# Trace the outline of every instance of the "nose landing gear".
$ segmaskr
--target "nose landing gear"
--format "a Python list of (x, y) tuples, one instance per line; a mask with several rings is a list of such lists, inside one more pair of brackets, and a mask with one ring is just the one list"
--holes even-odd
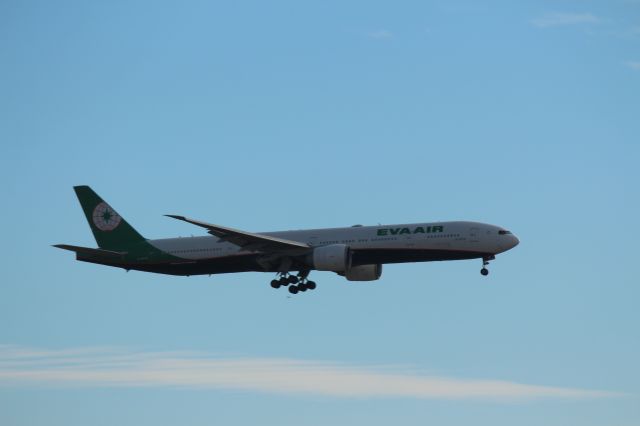
[(480, 272), (483, 276), (485, 276), (489, 275), (489, 270), (485, 267), (489, 265), (489, 261), (495, 259), (495, 256), (491, 255), (493, 256), (483, 257), (483, 266)]

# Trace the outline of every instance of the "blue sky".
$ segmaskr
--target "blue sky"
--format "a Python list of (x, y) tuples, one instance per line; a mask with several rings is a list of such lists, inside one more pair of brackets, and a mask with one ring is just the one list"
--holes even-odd
[[(45, 2), (7, 0), (0, 4), (0, 170), (3, 211), (2, 277), (0, 288), (0, 423), (4, 425), (288, 424), (527, 425), (637, 425), (640, 421), (640, 347), (637, 270), (640, 97), (640, 2), (629, 0), (598, 1), (480, 2), (466, 1), (396, 2)], [(480, 261), (387, 265), (379, 282), (349, 283), (331, 273), (313, 273), (319, 289), (292, 298), (267, 286), (272, 275), (255, 273), (184, 278), (129, 272), (76, 262), (71, 254), (49, 247), (57, 243), (96, 246), (71, 187), (88, 183), (147, 238), (203, 234), (199, 229), (161, 216), (170, 212), (252, 231), (444, 220), (475, 220), (506, 226), (519, 236), (521, 245), (493, 261), (489, 278), (479, 275)]]

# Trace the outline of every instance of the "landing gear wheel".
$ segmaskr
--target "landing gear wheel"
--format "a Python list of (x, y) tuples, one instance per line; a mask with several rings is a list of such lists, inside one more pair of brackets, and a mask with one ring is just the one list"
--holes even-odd
[(290, 275), (286, 278), (289, 284), (294, 284), (298, 283), (298, 279), (297, 277), (293, 275)]
[(293, 285), (294, 286), (290, 286), (289, 289), (288, 289), (291, 294), (297, 294), (299, 290), (297, 286)]
[(271, 287), (275, 289), (278, 289), (281, 285), (280, 281), (275, 279), (271, 281)]
[(302, 292), (306, 292), (308, 288), (305, 284), (300, 284), (298, 285), (297, 286), (299, 291)]
[(490, 260), (494, 260), (496, 256), (492, 255), (491, 256), (487, 256), (482, 258), (483, 262), (482, 263), (482, 267), (481, 271), (480, 271), (483, 276), (487, 276), (489, 274), (489, 270), (485, 267), (488, 265)]
[(286, 286), (290, 284), (289, 283), (286, 277), (283, 276), (278, 280), (280, 285), (282, 286)]
[(312, 290), (316, 289), (316, 283), (313, 281), (309, 281), (306, 283), (306, 287), (310, 290)]

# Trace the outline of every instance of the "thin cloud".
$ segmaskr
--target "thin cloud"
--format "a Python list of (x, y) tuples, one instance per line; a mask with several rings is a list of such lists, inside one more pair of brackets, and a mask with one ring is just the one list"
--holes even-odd
[(625, 63), (632, 69), (638, 71), (640, 71), (640, 61), (629, 61)]
[(595, 24), (601, 22), (601, 19), (590, 13), (550, 13), (530, 21), (535, 26), (543, 28), (548, 27), (564, 26), (582, 24)]
[(393, 37), (393, 33), (388, 30), (383, 29), (376, 31), (367, 33), (368, 38), (379, 39), (389, 39)]
[(542, 398), (590, 398), (609, 397), (619, 395), (609, 392), (559, 387), (531, 385), (499, 380), (475, 380), (433, 376), (395, 367), (383, 366), (365, 368), (336, 363), (279, 358), (221, 358), (202, 353), (184, 352), (144, 352), (110, 348), (86, 348), (55, 351), (4, 345), (0, 345), (0, 385), (9, 386), (141, 387), (152, 387), (202, 389), (230, 389), (271, 393), (320, 395), (347, 398), (365, 398), (478, 399), (505, 401)]

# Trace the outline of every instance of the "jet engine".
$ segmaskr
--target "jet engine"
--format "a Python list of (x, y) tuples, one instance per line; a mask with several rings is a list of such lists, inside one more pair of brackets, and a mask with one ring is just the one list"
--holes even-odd
[(381, 277), (382, 271), (382, 264), (373, 264), (369, 265), (364, 265), (354, 266), (348, 269), (344, 274), (345, 278), (350, 281), (373, 281), (377, 280)]
[(350, 269), (351, 265), (351, 255), (349, 246), (342, 244), (332, 244), (315, 248), (312, 254), (312, 263), (315, 270), (323, 271), (344, 272)]
[(310, 259), (314, 269), (321, 271), (331, 271), (343, 276), (350, 281), (372, 281), (377, 280), (381, 277), (382, 269), (382, 264), (375, 264), (351, 266), (351, 251), (348, 245), (342, 244), (333, 244), (325, 246), (316, 247), (312, 253)]

